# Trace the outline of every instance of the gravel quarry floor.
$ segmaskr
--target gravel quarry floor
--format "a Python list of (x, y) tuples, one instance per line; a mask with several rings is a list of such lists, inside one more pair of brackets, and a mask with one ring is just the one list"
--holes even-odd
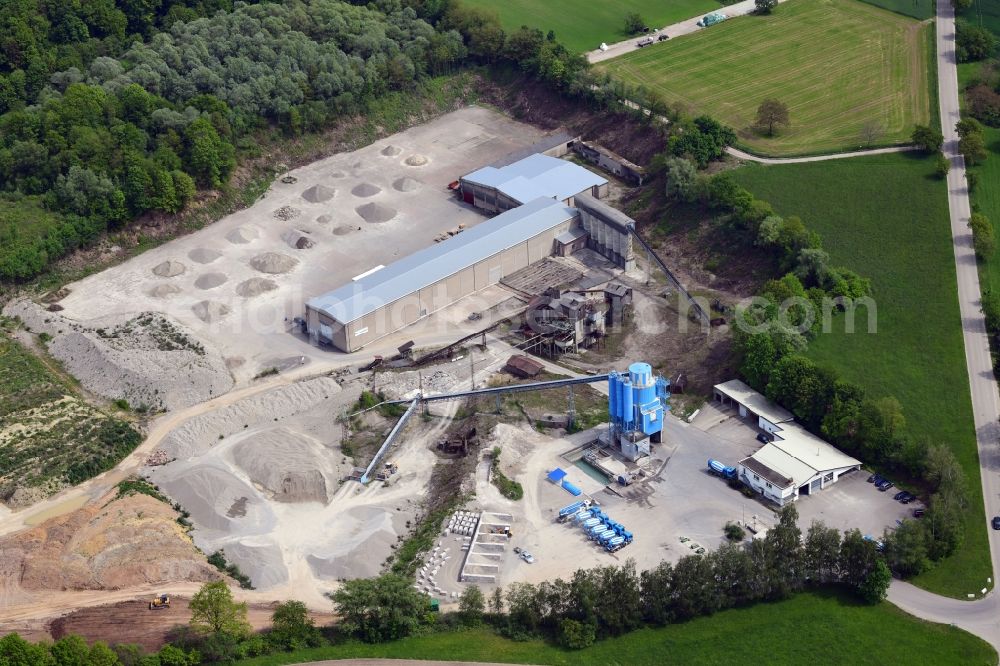
[(291, 318), (303, 315), (305, 300), (347, 283), (352, 277), (433, 244), (433, 239), (462, 225), (470, 227), (487, 219), (448, 190), (447, 185), (461, 176), (534, 142), (543, 134), (539, 130), (483, 108), (469, 107), (381, 140), (356, 151), (338, 154), (295, 170), (276, 180), (264, 197), (253, 206), (229, 216), (197, 232), (144, 253), (120, 265), (68, 285), (69, 294), (59, 302), (66, 320), (86, 324), (91, 320), (148, 311), (164, 313), (191, 331), (207, 348), (221, 354), (238, 385), (266, 369), (293, 359), (303, 364), (313, 360), (330, 360), (330, 350), (312, 347), (303, 336), (293, 332)]

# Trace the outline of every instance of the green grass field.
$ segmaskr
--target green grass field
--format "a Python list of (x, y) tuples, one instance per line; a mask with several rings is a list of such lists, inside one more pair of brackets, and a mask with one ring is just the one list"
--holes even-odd
[[(996, 232), (1000, 238), (1000, 128), (986, 128), (987, 145), (990, 150), (990, 156), (984, 163), (973, 170), (979, 174), (979, 184), (971, 198), (974, 205), (989, 218)], [(1000, 251), (990, 259), (980, 263), (980, 276), (982, 289), (989, 288), (1000, 294)]]
[(842, 319), (835, 320), (832, 333), (819, 335), (810, 345), (809, 355), (818, 362), (837, 369), (843, 377), (866, 387), (874, 396), (893, 395), (901, 401), (911, 435), (951, 446), (969, 479), (970, 496), (965, 543), (958, 553), (913, 581), (929, 590), (958, 598), (982, 588), (991, 574), (977, 452), (958, 308), (954, 262), (951, 244), (945, 183), (932, 177), (932, 161), (903, 153), (805, 164), (744, 168), (734, 172), (735, 177), (758, 197), (771, 202), (780, 215), (799, 215), (810, 229), (818, 232), (834, 263), (846, 266), (871, 279), (877, 308), (877, 333), (868, 335), (862, 315), (854, 334), (845, 334)]
[[(858, 149), (868, 144), (861, 134), (865, 124), (875, 123), (884, 130), (871, 144), (907, 143), (914, 124), (927, 122), (931, 116), (928, 80), (930, 26), (854, 0), (790, 0), (771, 15), (742, 17), (602, 63), (601, 67), (631, 84), (642, 84), (662, 94), (670, 102), (683, 104), (692, 114), (707, 113), (737, 129), (741, 144), (757, 153), (781, 155), (808, 154)], [(776, 98), (789, 105), (791, 125), (770, 138), (751, 129), (759, 103), (766, 98)]]
[(505, 0), (501, 3), (494, 0), (464, 0), (467, 5), (498, 10), (503, 29), (510, 31), (525, 25), (543, 30), (543, 32), (554, 31), (558, 40), (572, 51), (585, 52), (597, 49), (602, 42), (614, 43), (631, 37), (624, 30), (624, 19), (627, 13), (638, 12), (651, 28), (661, 28), (723, 7), (717, 0), (618, 0), (614, 2), (593, 2), (586, 0)]
[(862, 0), (865, 2), (877, 6), (908, 16), (921, 20), (932, 18), (935, 14), (935, 0)]
[(872, 608), (831, 592), (801, 594), (790, 600), (725, 611), (712, 616), (662, 628), (640, 630), (617, 639), (606, 640), (584, 650), (570, 652), (538, 641), (513, 642), (484, 630), (436, 634), (379, 645), (354, 643), (239, 661), (244, 666), (271, 666), (315, 660), (370, 657), (478, 661), (584, 666), (621, 664), (634, 665), (686, 664), (712, 666), (739, 661), (763, 663), (770, 666), (810, 664), (846, 664), (866, 662), (881, 651), (891, 652), (891, 662), (918, 665), (962, 664), (968, 666), (997, 663), (997, 653), (983, 641), (957, 628), (917, 620), (886, 602)]

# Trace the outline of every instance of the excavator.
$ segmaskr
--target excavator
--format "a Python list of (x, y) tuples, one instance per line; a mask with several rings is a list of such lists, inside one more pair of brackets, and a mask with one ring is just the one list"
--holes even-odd
[(149, 610), (155, 610), (168, 609), (170, 606), (170, 597), (166, 594), (160, 594), (153, 598), (149, 603)]

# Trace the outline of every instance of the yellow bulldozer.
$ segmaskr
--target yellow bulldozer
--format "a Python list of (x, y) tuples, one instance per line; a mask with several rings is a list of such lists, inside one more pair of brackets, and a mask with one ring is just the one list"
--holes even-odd
[(164, 593), (153, 598), (148, 604), (149, 610), (155, 610), (168, 609), (170, 606), (170, 597)]

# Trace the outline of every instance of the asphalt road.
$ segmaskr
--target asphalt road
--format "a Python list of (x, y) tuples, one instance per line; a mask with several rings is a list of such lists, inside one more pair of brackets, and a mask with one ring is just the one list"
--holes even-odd
[[(594, 63), (605, 61), (638, 49), (637, 42), (646, 35), (640, 35), (608, 46), (607, 50), (603, 51), (598, 48), (586, 54), (589, 62)], [(656, 32), (648, 33), (655, 40), (659, 34), (667, 34), (670, 38), (674, 38), (701, 30), (697, 23), (704, 15), (711, 12), (706, 13), (692, 18), (660, 29)], [(755, 10), (755, 0), (745, 0), (728, 6), (720, 6), (716, 11), (726, 14), (730, 18), (751, 13)], [(648, 48), (656, 48), (657, 44), (655, 43)], [(782, 3), (787, 0), (777, 0)]]
[[(936, 28), (940, 112), (945, 140), (944, 151), (951, 165), (947, 180), (960, 309), (980, 461), (980, 468), (987, 518), (1000, 514), (1000, 402), (991, 361), (985, 322), (980, 310), (981, 294), (971, 232), (968, 226), (970, 209), (963, 157), (958, 152), (958, 137), (954, 127), (960, 118), (959, 93), (955, 52), (955, 22), (951, 0), (938, 0)], [(978, 601), (965, 602), (937, 596), (895, 580), (889, 591), (889, 599), (902, 609), (925, 619), (954, 624), (983, 638), (1000, 651), (1000, 602), (995, 591)], [(982, 529), (988, 529), (994, 577), (1000, 569), (1000, 533), (983, 524)], [(978, 595), (979, 590), (968, 590)]]

